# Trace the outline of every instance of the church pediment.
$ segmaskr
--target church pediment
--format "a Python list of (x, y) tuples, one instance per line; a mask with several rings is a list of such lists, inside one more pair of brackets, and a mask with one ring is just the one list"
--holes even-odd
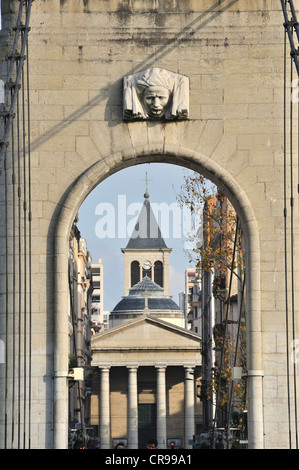
[(152, 362), (157, 363), (162, 357), (164, 362), (174, 364), (183, 363), (185, 359), (198, 364), (201, 360), (200, 352), (201, 344), (201, 339), (198, 335), (194, 333), (159, 319), (154, 318), (148, 315), (145, 315), (140, 318), (126, 323), (98, 334), (92, 337), (93, 364), (98, 365), (111, 362), (115, 364), (118, 360), (120, 364), (135, 362), (148, 363)]

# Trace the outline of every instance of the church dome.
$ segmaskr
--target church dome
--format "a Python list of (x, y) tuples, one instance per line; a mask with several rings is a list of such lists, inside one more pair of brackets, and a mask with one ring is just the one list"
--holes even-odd
[(129, 290), (130, 294), (128, 295), (137, 295), (141, 293), (139, 292), (145, 292), (147, 289), (147, 292), (155, 292), (155, 294), (161, 293), (159, 294), (164, 295), (164, 289), (157, 284), (153, 281), (146, 275), (143, 279), (136, 284), (130, 289)]
[(129, 295), (122, 298), (118, 304), (114, 308), (110, 315), (110, 321), (118, 320), (118, 324), (128, 319), (136, 318), (136, 316), (147, 314), (153, 315), (160, 318), (183, 317), (183, 313), (172, 299), (164, 294), (164, 289), (154, 282), (147, 275), (144, 278), (132, 287), (129, 291)]

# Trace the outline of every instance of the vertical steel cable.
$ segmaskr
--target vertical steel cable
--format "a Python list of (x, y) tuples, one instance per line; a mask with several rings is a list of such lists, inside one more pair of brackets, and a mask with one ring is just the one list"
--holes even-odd
[[(19, 0), (12, 52), (8, 59), (8, 69), (6, 78), (4, 104), (0, 104), (1, 133), (0, 140), (0, 160), (3, 164), (5, 173), (5, 204), (6, 240), (5, 245), (6, 249), (5, 260), (6, 265), (5, 288), (5, 328), (6, 348), (4, 390), (5, 394), (4, 398), (5, 426), (4, 436), (5, 448), (24, 447), (31, 446), (31, 344), (32, 330), (31, 313), (32, 309), (31, 298), (31, 222), (32, 218), (31, 209), (31, 171), (30, 148), (29, 71), (27, 64), (27, 79), (25, 73), (25, 67), (28, 62), (28, 38), (30, 13), (33, 0)], [(12, 239), (12, 246), (8, 242), (10, 234)], [(5, 149), (11, 144), (11, 152)], [(25, 93), (27, 85), (27, 108)], [(19, 88), (23, 89), (19, 98)], [(8, 203), (12, 197), (12, 206)], [(25, 18), (24, 25), (21, 21)]]
[[(27, 176), (26, 159), (26, 135), (25, 112), (25, 93), (24, 86), (25, 88), (24, 75), (24, 68), (23, 66), (21, 75), (22, 105), (22, 150), (23, 172), (23, 224), (23, 254), (24, 266), (23, 270), (24, 274), (23, 303), (23, 329), (22, 333), (23, 337), (23, 389), (23, 446), (25, 449), (26, 443), (26, 434), (27, 390), (27, 348), (27, 184), (26, 180)], [(24, 31), (22, 28), (21, 33), (21, 41), (24, 42)]]
[[(16, 55), (17, 51), (18, 44), (19, 38), (19, 30), (18, 26), (20, 25), (23, 12), (24, 1), (21, 0), (18, 12), (14, 39), (13, 43), (12, 52), (10, 59), (7, 77), (6, 85), (9, 85), (13, 81), (12, 78), (14, 70), (15, 65), (15, 61), (14, 59)], [(16, 101), (17, 93), (16, 91), (13, 95), (10, 105), (7, 122), (5, 122), (3, 135), (2, 139), (2, 144), (0, 147), (0, 163), (2, 159), (5, 151), (6, 146), (8, 143), (11, 128), (11, 124), (13, 119), (13, 112), (16, 106)]]
[(5, 240), (6, 238), (5, 245), (5, 254), (6, 276), (6, 286), (5, 309), (5, 320), (6, 326), (5, 339), (6, 343), (5, 350), (5, 448), (7, 448), (7, 441), (8, 411), (8, 351), (8, 325), (9, 321), (8, 320), (9, 316), (8, 303), (8, 293), (7, 295), (8, 289), (8, 208), (7, 199), (8, 193), (7, 171), (7, 152), (5, 152), (4, 161), (5, 183)]
[(12, 208), (13, 228), (12, 226), (13, 234), (13, 241), (12, 278), (12, 287), (13, 291), (12, 294), (13, 298), (12, 313), (13, 318), (12, 319), (12, 362), (12, 401), (11, 424), (12, 428), (11, 435), (11, 442), (14, 443), (15, 419), (15, 385), (16, 363), (16, 214), (15, 179), (15, 157), (14, 134), (14, 121), (12, 121), (11, 129), (12, 141), (12, 193), (13, 203)]
[[(8, 396), (9, 392), (8, 387), (9, 380), (8, 376), (9, 372), (9, 351), (8, 347), (9, 343), (9, 317), (8, 302), (9, 298), (8, 281), (8, 196), (7, 186), (8, 182), (7, 174), (8, 168), (7, 160), (8, 156), (7, 151), (7, 147), (9, 144), (9, 137), (11, 137), (12, 149), (12, 159), (14, 154), (14, 130), (13, 126), (14, 112), (16, 100), (16, 88), (13, 93), (12, 81), (15, 65), (15, 59), (19, 38), (19, 31), (16, 27), (12, 49), (12, 54), (9, 61), (6, 83), (4, 93), (4, 104), (0, 106), (1, 113), (0, 115), (3, 126), (3, 134), (0, 140), (0, 163), (3, 159), (5, 175), (5, 200), (6, 246), (6, 284), (5, 303), (6, 307), (5, 328), (6, 347), (5, 350), (5, 377), (4, 381), (5, 393), (4, 403), (5, 416), (4, 447), (7, 448), (9, 440), (8, 435), (8, 411), (10, 411), (12, 418), (11, 429), (12, 431), (11, 446), (13, 446), (14, 432), (14, 427), (15, 383), (14, 379), (15, 353), (15, 345), (14, 326), (12, 327), (13, 341), (12, 347), (13, 363), (12, 372), (13, 376), (12, 385), (12, 405), (10, 410), (8, 410)], [(21, 20), (23, 12), (23, 1), (21, 1), (19, 7), (16, 24), (18, 26)], [(10, 99), (9, 110), (7, 110), (9, 99), (9, 89), (10, 91)], [(13, 326), (14, 324), (14, 302), (13, 304)], [(14, 227), (13, 230), (13, 238), (15, 241), (14, 234)], [(14, 171), (11, 177), (14, 178)], [(14, 186), (14, 180), (11, 185)]]
[(31, 344), (32, 338), (32, 257), (31, 259), (32, 251), (32, 228), (31, 224), (32, 218), (31, 193), (31, 159), (30, 136), (31, 131), (30, 122), (30, 104), (29, 81), (29, 52), (28, 35), (26, 39), (27, 73), (27, 116), (28, 142), (27, 146), (28, 164), (28, 244), (29, 256), (28, 260), (29, 268), (29, 292), (28, 290), (29, 298), (29, 343), (28, 362), (29, 360), (28, 369), (29, 382), (28, 399), (29, 403), (28, 404), (28, 448), (31, 449), (31, 404), (32, 394), (31, 396), (32, 388), (32, 342)]
[[(290, 208), (291, 206), (290, 225), (291, 228), (290, 233), (290, 245), (291, 267), (291, 301), (292, 323), (293, 352), (293, 371), (294, 379), (293, 377), (294, 399), (294, 409), (295, 431), (295, 435), (296, 449), (298, 449), (298, 441), (297, 418), (297, 388), (296, 383), (297, 379), (296, 368), (295, 346), (295, 316), (294, 293), (294, 211), (293, 182), (293, 100), (291, 95), (290, 104)], [(293, 82), (293, 60), (291, 57), (290, 62), (290, 77), (291, 85)]]
[[(21, 57), (26, 58), (21, 72), (22, 90), (22, 111), (23, 125), (22, 129), (23, 135), (23, 196), (23, 239), (24, 251), (23, 255), (24, 259), (24, 282), (23, 303), (24, 301), (23, 322), (24, 326), (23, 339), (24, 370), (23, 397), (23, 447), (26, 448), (26, 442), (30, 443), (31, 439), (27, 430), (30, 426), (31, 400), (31, 329), (32, 326), (31, 321), (31, 196), (29, 196), (31, 188), (28, 183), (31, 185), (30, 162), (29, 158), (30, 148), (30, 127), (29, 90), (28, 48), (28, 42), (29, 22), (32, 0), (25, 0), (26, 10), (25, 24), (21, 29)], [(25, 79), (27, 76), (27, 110), (25, 102)], [(28, 200), (30, 197), (30, 211), (28, 211)], [(27, 70), (26, 77), (24, 70), (26, 66)], [(26, 113), (27, 115), (27, 130), (26, 127)], [(28, 244), (29, 246), (29, 258), (28, 255)], [(28, 144), (26, 146), (26, 135)], [(27, 57), (24, 55), (27, 51)], [(26, 230), (29, 226), (29, 232)], [(28, 293), (28, 285), (30, 290)], [(29, 303), (29, 311), (28, 308), (28, 301)], [(27, 393), (29, 389), (29, 396)]]
[(18, 336), (18, 422), (18, 448), (20, 448), (20, 435), (21, 431), (20, 427), (21, 417), (21, 336), (22, 320), (21, 316), (22, 308), (22, 298), (21, 294), (22, 290), (22, 260), (21, 253), (22, 255), (21, 238), (22, 234), (21, 233), (21, 172), (20, 149), (20, 123), (19, 100), (19, 95), (17, 95), (17, 148), (18, 170), (18, 188), (17, 192), (18, 198), (18, 270), (19, 268), (18, 275), (18, 323), (19, 327)]
[[(287, 257), (287, 214), (286, 199), (287, 201), (286, 192), (287, 185), (286, 176), (287, 172), (286, 171), (287, 162), (286, 161), (286, 104), (287, 106), (286, 91), (287, 87), (286, 80), (286, 41), (287, 31), (285, 27), (284, 44), (284, 257), (285, 279), (285, 311), (286, 333), (286, 351), (287, 369), (286, 367), (287, 379), (288, 414), (289, 430), (289, 444), (290, 450), (292, 447), (292, 439), (291, 422), (290, 399), (290, 389), (289, 356), (289, 340), (288, 305), (288, 287), (287, 264), (288, 266)], [(285, 0), (285, 7), (287, 1)]]
[[(288, 35), (291, 48), (291, 69), (290, 73), (291, 79), (291, 85), (293, 85), (293, 64), (296, 68), (298, 77), (299, 77), (299, 69), (298, 52), (295, 47), (293, 36), (294, 29), (296, 31), (298, 42), (299, 40), (299, 25), (297, 21), (296, 14), (292, 0), (281, 0), (281, 3), (285, 20), (284, 24), (285, 30), (284, 53), (284, 231), (285, 253), (285, 282), (286, 316), (286, 337), (287, 359), (287, 374), (289, 425), (289, 434), (290, 448), (292, 447), (291, 430), (290, 405), (290, 390), (289, 367), (289, 355), (288, 351), (289, 345), (289, 327), (288, 284), (288, 255), (290, 256), (291, 264), (290, 272), (291, 280), (291, 318), (293, 346), (293, 380), (294, 402), (295, 434), (296, 448), (298, 448), (298, 433), (297, 429), (298, 425), (297, 414), (297, 378), (295, 350), (295, 308), (294, 285), (294, 211), (293, 182), (293, 98), (291, 93), (290, 106), (290, 131), (289, 129), (290, 147), (290, 205), (291, 209), (290, 224), (290, 254), (288, 254), (287, 213), (287, 134), (286, 121), (287, 95), (286, 91), (288, 87), (286, 80), (286, 35)], [(291, 20), (288, 19), (287, 3), (289, 3), (291, 14)]]

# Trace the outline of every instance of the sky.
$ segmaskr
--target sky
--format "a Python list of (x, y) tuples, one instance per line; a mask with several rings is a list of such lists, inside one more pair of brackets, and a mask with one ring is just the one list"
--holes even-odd
[(167, 247), (172, 249), (169, 260), (170, 264), (170, 294), (175, 302), (179, 302), (178, 293), (184, 291), (184, 281), (185, 269), (195, 267), (190, 261), (190, 248), (187, 243), (185, 233), (192, 228), (189, 212), (181, 209), (177, 201), (177, 196), (181, 191), (181, 186), (184, 181), (184, 175), (188, 174), (188, 170), (177, 165), (157, 163), (148, 163), (134, 166), (120, 171), (106, 179), (95, 188), (84, 201), (78, 213), (79, 217), (78, 227), (81, 233), (81, 237), (86, 240), (88, 249), (92, 257), (92, 263), (98, 263), (99, 258), (102, 258), (104, 277), (104, 311), (111, 311), (124, 295), (124, 255), (121, 251), (127, 244), (138, 217), (139, 212), (144, 200), (144, 194), (147, 186), (150, 202), (157, 215), (157, 220), (161, 229)]

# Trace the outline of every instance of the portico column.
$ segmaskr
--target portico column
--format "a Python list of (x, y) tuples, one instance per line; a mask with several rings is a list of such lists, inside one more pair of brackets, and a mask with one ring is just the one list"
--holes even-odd
[(109, 381), (110, 367), (101, 368), (101, 374), (100, 397), (100, 431), (101, 445), (101, 449), (110, 449), (110, 385)]
[(193, 436), (195, 433), (195, 421), (194, 406), (195, 402), (194, 397), (194, 369), (191, 367), (186, 367), (185, 370), (185, 449), (192, 448), (192, 444), (188, 443), (193, 440)]
[(157, 433), (158, 449), (164, 449), (167, 447), (166, 444), (167, 437), (166, 428), (166, 367), (157, 367)]
[(138, 404), (137, 381), (137, 373), (138, 367), (128, 367), (128, 449), (138, 449)]

